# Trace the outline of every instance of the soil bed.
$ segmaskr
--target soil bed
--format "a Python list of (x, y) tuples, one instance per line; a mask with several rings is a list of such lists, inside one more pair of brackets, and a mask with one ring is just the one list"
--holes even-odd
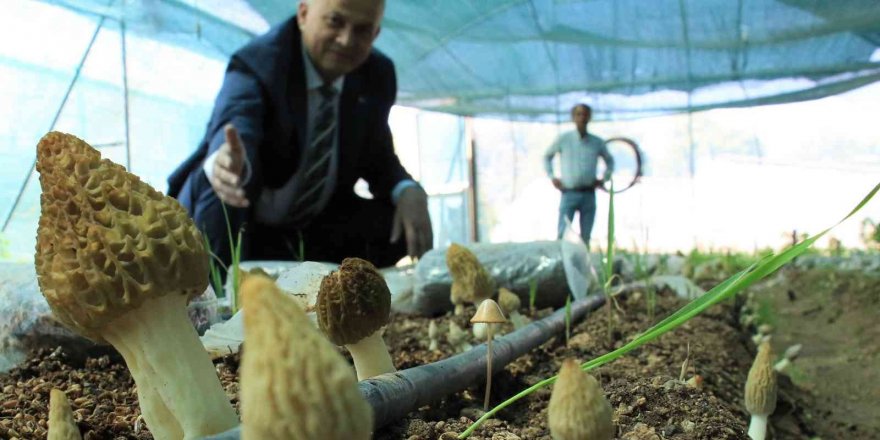
[[(747, 332), (739, 327), (734, 304), (723, 304), (710, 309), (671, 333), (607, 365), (593, 370), (614, 410), (618, 439), (746, 439), (748, 416), (742, 405), (742, 390), (755, 349)], [(131, 378), (120, 357), (107, 355), (82, 361), (71, 359), (62, 350), (45, 350), (34, 354), (25, 364), (0, 377), (0, 438), (45, 438), (49, 389), (56, 387), (67, 392), (84, 439), (151, 439), (151, 435), (138, 420), (139, 412)], [(620, 299), (614, 313), (614, 326), (609, 339), (606, 308), (599, 309), (574, 326), (568, 347), (562, 335), (514, 361), (493, 378), (492, 406), (550, 375), (555, 375), (565, 357), (574, 357), (583, 362), (622, 346), (626, 339), (650, 327), (645, 298), (639, 293)], [(480, 383), (412, 413), (404, 419), (376, 431), (375, 440), (434, 440), (449, 432), (460, 433), (481, 414), (484, 388)], [(445, 336), (450, 319), (466, 328), (467, 316), (445, 316), (434, 318), (440, 331), (438, 350), (428, 350), (428, 318), (396, 315), (384, 336), (398, 368), (403, 369), (436, 361), (453, 354)], [(506, 408), (474, 432), (472, 440), (550, 439), (546, 423), (546, 409), (552, 387), (544, 388)], [(812, 396), (795, 387), (786, 376), (780, 376), (779, 404), (771, 422), (772, 438), (809, 438), (817, 434), (805, 405), (813, 404)], [(216, 366), (231, 401), (238, 407), (237, 355), (217, 360)], [(824, 427), (821, 433), (824, 438), (871, 438), (873, 431), (849, 425)], [(655, 311), (655, 320), (663, 319), (685, 302), (661, 291)], [(703, 379), (699, 388), (677, 382), (689, 346), (691, 363), (686, 378), (698, 375)]]

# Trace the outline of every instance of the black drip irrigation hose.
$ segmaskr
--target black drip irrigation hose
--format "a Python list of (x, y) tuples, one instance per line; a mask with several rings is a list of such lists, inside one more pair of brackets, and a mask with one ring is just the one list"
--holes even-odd
[[(432, 363), (378, 376), (358, 382), (361, 393), (373, 409), (374, 419), (374, 429), (378, 429), (405, 416), (419, 407), (438, 401), (442, 398), (478, 383), (486, 374), (486, 344), (482, 344), (466, 352)], [(499, 372), (509, 363), (545, 342), (565, 329), (565, 309), (561, 308), (549, 316), (493, 340), (493, 374)], [(570, 304), (572, 324), (603, 305), (607, 299), (599, 293)], [(240, 426), (226, 432), (204, 438), (204, 440), (240, 440)]]

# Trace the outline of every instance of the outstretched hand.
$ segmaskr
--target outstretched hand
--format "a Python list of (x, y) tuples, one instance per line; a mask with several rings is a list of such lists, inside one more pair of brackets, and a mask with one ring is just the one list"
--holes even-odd
[(398, 200), (393, 222), (390, 242), (394, 243), (398, 242), (402, 235), (405, 235), (408, 255), (412, 257), (420, 257), (433, 247), (433, 232), (428, 212), (427, 195), (420, 186), (412, 186), (405, 189)]
[(224, 127), (226, 140), (220, 147), (213, 166), (210, 183), (219, 198), (228, 205), (241, 208), (249, 206), (249, 201), (240, 185), (245, 162), (245, 153), (244, 144), (233, 124), (228, 124)]

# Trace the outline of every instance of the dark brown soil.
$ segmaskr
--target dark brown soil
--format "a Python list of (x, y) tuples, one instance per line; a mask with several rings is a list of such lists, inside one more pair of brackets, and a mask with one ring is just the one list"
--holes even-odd
[[(742, 405), (742, 391), (755, 348), (748, 333), (739, 327), (733, 303), (716, 306), (672, 332), (618, 360), (592, 371), (603, 387), (614, 412), (618, 439), (746, 439), (748, 416)], [(38, 352), (24, 365), (0, 377), (0, 438), (44, 438), (49, 388), (58, 387), (69, 395), (84, 439), (151, 439), (145, 428), (135, 426), (139, 412), (131, 378), (118, 356), (105, 356), (77, 363), (58, 350)], [(621, 299), (615, 310), (613, 332), (609, 339), (606, 309), (598, 310), (574, 327), (567, 347), (563, 338), (553, 339), (507, 366), (504, 371), (494, 377), (491, 402), (495, 405), (534, 383), (557, 373), (563, 359), (572, 356), (583, 362), (618, 348), (629, 338), (650, 327), (644, 296), (637, 294)], [(820, 403), (813, 393), (798, 388), (784, 376), (780, 376), (779, 404), (771, 422), (771, 439), (800, 439), (813, 437), (861, 439), (876, 438), (876, 426), (861, 418), (847, 423), (824, 423), (816, 418), (836, 415), (832, 408), (847, 398)], [(374, 439), (434, 440), (449, 432), (460, 433), (481, 414), (484, 388), (480, 383), (412, 413), (408, 417), (378, 431)], [(434, 318), (440, 330), (439, 350), (428, 350), (428, 318), (396, 316), (384, 335), (398, 367), (403, 369), (442, 359), (454, 353), (444, 338), (450, 319), (465, 327), (466, 318), (449, 316)], [(550, 439), (546, 423), (546, 409), (552, 388), (542, 389), (506, 408), (474, 432), (471, 438), (489, 440)], [(216, 366), (230, 399), (237, 406), (237, 355), (218, 360)], [(660, 295), (655, 316), (665, 317), (684, 303), (669, 295)], [(698, 388), (677, 381), (689, 348), (691, 362), (685, 379), (698, 375), (702, 380)], [(877, 361), (878, 350), (865, 354), (864, 362)], [(815, 392), (824, 391), (819, 380), (813, 384)], [(784, 284), (771, 279), (768, 290)], [(862, 400), (862, 406), (878, 401), (876, 394), (872, 400)], [(783, 349), (787, 341), (779, 341), (777, 351)]]

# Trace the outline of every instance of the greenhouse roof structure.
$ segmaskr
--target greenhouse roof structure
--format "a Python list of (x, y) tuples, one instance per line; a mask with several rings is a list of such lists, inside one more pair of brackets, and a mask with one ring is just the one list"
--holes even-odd
[[(399, 104), (462, 115), (502, 115), (509, 118), (554, 120), (577, 101), (597, 102), (600, 116), (635, 117), (669, 112), (790, 102), (833, 95), (880, 80), (880, 4), (874, 0), (562, 0), (409, 1), (389, 0), (377, 47), (394, 59), (399, 75)], [(170, 41), (225, 59), (247, 40), (293, 15), (297, 2), (291, 0), (44, 0), (88, 15), (106, 17), (125, 23), (128, 30)]]

